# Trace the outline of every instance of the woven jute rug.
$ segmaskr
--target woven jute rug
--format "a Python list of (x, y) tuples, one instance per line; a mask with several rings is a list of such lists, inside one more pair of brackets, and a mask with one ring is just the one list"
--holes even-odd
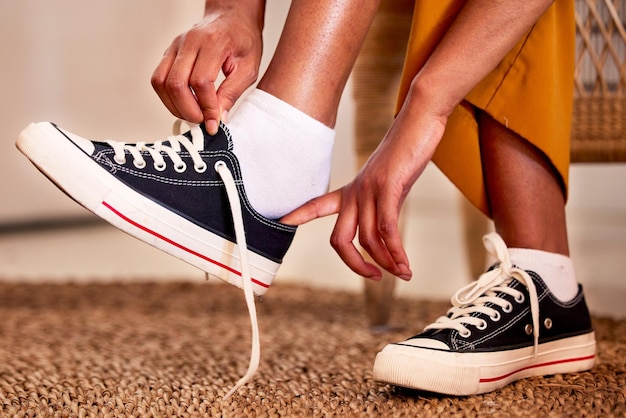
[(254, 380), (225, 402), (221, 398), (244, 373), (249, 362), (250, 328), (242, 292), (228, 285), (204, 283), (51, 285), (0, 284), (0, 410), (5, 417), (39, 417), (250, 416), (254, 417), (299, 416), (329, 417), (334, 416), (625, 416), (626, 322), (594, 317), (600, 361), (590, 372), (526, 379), (489, 394), (457, 398), (398, 389), (372, 381), (371, 367), (375, 354), (384, 344), (410, 336), (447, 310), (447, 303), (397, 299), (392, 323), (399, 329), (380, 334), (368, 330), (361, 295), (276, 284), (258, 305), (262, 344), (261, 366)]

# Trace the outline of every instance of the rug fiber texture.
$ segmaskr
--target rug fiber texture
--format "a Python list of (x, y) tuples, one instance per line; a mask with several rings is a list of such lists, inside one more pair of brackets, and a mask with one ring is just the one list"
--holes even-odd
[(536, 416), (625, 416), (626, 358), (626, 321), (594, 317), (598, 346), (598, 362), (590, 372), (525, 379), (490, 394), (457, 398), (399, 389), (373, 381), (371, 370), (375, 355), (386, 343), (412, 336), (447, 310), (447, 303), (397, 298), (394, 307), (391, 332), (369, 331), (361, 295), (277, 283), (257, 305), (261, 334), (261, 365), (254, 379), (225, 402), (222, 397), (246, 371), (250, 352), (250, 327), (242, 291), (227, 285), (206, 283), (104, 284), (14, 284), (0, 282), (0, 416), (13, 417), (280, 417), (383, 416), (387, 417)]

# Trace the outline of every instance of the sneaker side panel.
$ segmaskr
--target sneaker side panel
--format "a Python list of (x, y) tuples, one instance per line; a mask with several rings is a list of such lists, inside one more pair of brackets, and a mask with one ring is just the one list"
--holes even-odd
[[(75, 201), (123, 231), (142, 240), (219, 278), (242, 288), (239, 259), (236, 244), (193, 223), (126, 186), (93, 161), (85, 152), (49, 123), (30, 124), (19, 136), (16, 143), (18, 149), (28, 157), (39, 170)], [(250, 261), (255, 293), (261, 295), (268, 289), (280, 264), (249, 250)]]

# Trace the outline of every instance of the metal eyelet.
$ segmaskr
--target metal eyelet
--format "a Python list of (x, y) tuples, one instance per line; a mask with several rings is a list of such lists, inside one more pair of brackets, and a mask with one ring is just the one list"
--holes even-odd
[(544, 325), (546, 329), (551, 329), (553, 325), (553, 321), (549, 318), (546, 318), (544, 321)]
[(114, 161), (118, 164), (122, 165), (126, 163), (126, 159), (125, 156), (122, 156), (120, 159), (116, 154), (114, 157)]
[(467, 338), (471, 336), (471, 331), (468, 329), (463, 330), (465, 331), (459, 331), (459, 335), (463, 338)]
[(142, 169), (146, 167), (146, 164), (145, 160), (137, 161), (138, 160), (133, 160), (133, 165), (138, 169)]
[(197, 173), (204, 173), (207, 169), (208, 167), (206, 163), (204, 162), (203, 161), (201, 165), (194, 165), (194, 168)]
[(177, 173), (181, 173), (185, 171), (187, 167), (186, 163), (184, 161), (180, 163), (182, 164), (176, 165), (175, 164), (174, 168)]
[(527, 324), (524, 330), (527, 335), (532, 335), (533, 331), (533, 326), (531, 324)]
[(511, 303), (508, 303), (507, 305), (502, 308), (503, 312), (507, 313), (511, 313), (513, 309), (513, 307)]
[(160, 172), (165, 171), (167, 166), (165, 162), (157, 164), (156, 162), (153, 166), (154, 168), (154, 169)]
[(498, 322), (501, 318), (501, 314), (497, 311), (495, 311), (493, 315), (490, 315), (490, 319), (494, 322)]
[(515, 299), (516, 302), (521, 304), (522, 303), (525, 301), (525, 297), (524, 294), (520, 293), (519, 296), (516, 296)]
[(476, 328), (481, 331), (486, 329), (488, 325), (486, 321), (485, 322), (484, 319), (480, 325), (476, 325)]

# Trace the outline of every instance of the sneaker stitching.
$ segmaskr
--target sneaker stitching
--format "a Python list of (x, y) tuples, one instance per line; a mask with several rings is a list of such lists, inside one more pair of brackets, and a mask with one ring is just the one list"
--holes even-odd
[[(172, 179), (171, 177), (161, 176), (132, 169), (128, 167), (115, 163), (110, 157), (115, 152), (112, 150), (102, 150), (94, 155), (94, 159), (110, 168), (113, 173), (120, 171), (136, 177), (157, 181), (164, 184), (179, 185), (193, 187), (223, 187), (223, 182), (219, 180), (194, 180)], [(249, 202), (244, 187), (243, 180), (239, 178), (235, 180), (240, 196), (241, 201), (248, 210), (249, 214), (257, 221), (268, 227), (279, 231), (288, 232), (293, 232), (295, 227), (279, 223), (260, 216), (254, 209)], [(230, 152), (218, 151), (204, 151), (200, 154), (205, 158), (213, 158), (217, 159), (222, 158), (228, 159), (234, 167), (236, 175), (240, 178), (240, 168), (237, 160), (232, 156)], [(179, 155), (184, 154), (182, 151)]]
[(113, 153), (110, 151), (104, 150), (98, 153), (98, 160), (95, 155), (94, 157), (97, 161), (111, 168), (112, 170), (124, 172), (130, 175), (141, 178), (154, 180), (166, 184), (192, 186), (198, 187), (209, 186), (221, 186), (222, 182), (218, 180), (193, 180), (175, 179), (165, 176), (161, 176), (154, 174), (136, 170), (130, 168), (116, 163), (108, 156)]
[[(582, 292), (579, 292), (572, 300), (564, 302), (555, 297), (552, 293), (548, 291), (546, 297), (548, 297), (552, 302), (560, 307), (565, 308), (570, 308), (575, 305), (579, 303), (582, 298), (584, 297)], [(526, 271), (533, 279), (542, 289), (547, 290), (547, 286), (539, 275), (533, 271)]]
[[(248, 210), (249, 214), (254, 217), (257, 221), (269, 227), (280, 231), (291, 232), (295, 231), (295, 227), (277, 222), (261, 216), (251, 205), (245, 193), (245, 186), (242, 179), (235, 182), (237, 187), (240, 198), (243, 204)], [(226, 154), (223, 156), (230, 161), (235, 169), (238, 176), (240, 176), (240, 167), (237, 159), (230, 154)]]

